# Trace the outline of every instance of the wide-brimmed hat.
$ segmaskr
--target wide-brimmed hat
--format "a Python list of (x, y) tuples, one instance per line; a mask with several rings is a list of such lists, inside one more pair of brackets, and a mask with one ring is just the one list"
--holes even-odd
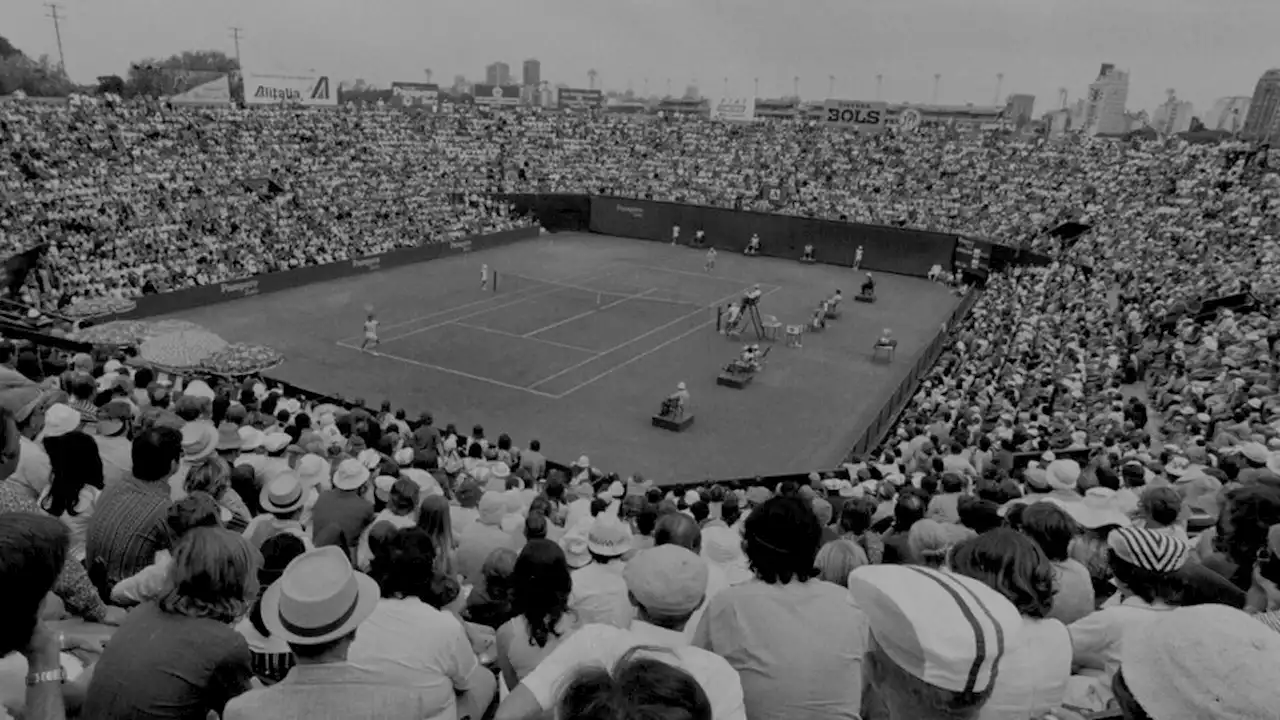
[(292, 443), (292, 438), (287, 434), (280, 431), (275, 433), (270, 433), (265, 435), (263, 441), (263, 447), (270, 453), (278, 453), (286, 449)]
[(1226, 605), (1202, 604), (1153, 614), (1153, 620), (1139, 633), (1127, 634), (1120, 653), (1124, 683), (1147, 716), (1159, 720), (1167, 718), (1234, 718), (1242, 720), (1274, 719), (1280, 704), (1280, 685), (1275, 668), (1275, 659), (1280, 653), (1280, 636), (1252, 616)]
[(380, 589), (373, 579), (353, 569), (346, 553), (333, 545), (309, 551), (296, 558), (288, 565), (280, 579), (267, 588), (262, 597), (261, 610), (263, 621), (272, 636), (297, 645), (318, 645), (338, 639), (350, 633), (374, 611), (380, 598)]
[(42, 429), (36, 437), (37, 442), (46, 438), (59, 437), (68, 434), (78, 429), (82, 421), (82, 417), (78, 411), (63, 403), (54, 403), (45, 411), (45, 423)]
[(306, 489), (301, 481), (295, 474), (287, 473), (278, 476), (264, 486), (260, 494), (260, 506), (264, 512), (275, 514), (288, 514), (301, 508), (304, 504)]
[(1046, 498), (1041, 502), (1051, 502), (1064, 510), (1073, 520), (1086, 529), (1095, 529), (1112, 525), (1127, 527), (1132, 524), (1130, 518), (1121, 508), (1115, 491), (1108, 488), (1096, 487), (1090, 489), (1078, 500), (1065, 500), (1055, 497)]
[(217, 449), (219, 452), (228, 451), (239, 451), (242, 447), (242, 441), (239, 432), (239, 427), (234, 423), (225, 421), (219, 425), (217, 430), (218, 434)]
[(348, 491), (358, 489), (366, 483), (370, 475), (370, 471), (355, 459), (346, 459), (339, 464), (332, 478), (332, 483), (335, 488)]
[(195, 462), (208, 457), (214, 453), (218, 445), (218, 432), (211, 423), (203, 422), (190, 422), (181, 429), (182, 441), (183, 459), (189, 462)]
[(299, 459), (295, 468), (295, 472), (305, 487), (312, 488), (329, 485), (331, 472), (329, 462), (319, 455), (313, 454), (306, 454)]
[(99, 411), (96, 427), (100, 436), (113, 436), (122, 432), (127, 424), (133, 417), (133, 409), (127, 401), (121, 400), (113, 400), (104, 405)]
[(592, 561), (589, 551), (587, 539), (577, 531), (566, 534), (561, 540), (561, 545), (566, 557), (566, 562), (571, 569), (577, 569), (585, 566)]
[(237, 431), (241, 441), (241, 451), (251, 451), (262, 447), (264, 435), (260, 430), (250, 426), (242, 426)]
[(620, 557), (632, 548), (632, 534), (628, 525), (609, 513), (602, 512), (591, 524), (587, 534), (588, 548), (592, 554), (608, 557)]

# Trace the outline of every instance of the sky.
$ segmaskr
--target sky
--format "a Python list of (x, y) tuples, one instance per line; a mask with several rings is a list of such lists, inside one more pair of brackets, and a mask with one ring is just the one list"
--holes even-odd
[[(1036, 95), (1036, 114), (1058, 106), (1058, 88), (1067, 87), (1071, 102), (1082, 96), (1104, 61), (1130, 72), (1129, 108), (1153, 110), (1171, 88), (1203, 114), (1219, 96), (1249, 95), (1263, 70), (1280, 65), (1280, 0), (1226, 0), (1228, 9), (1200, 0), (409, 0), (58, 0), (67, 70), (73, 79), (86, 84), (103, 73), (124, 75), (130, 62), (195, 49), (236, 50), (229, 27), (242, 27), (241, 58), (246, 72), (327, 74), (337, 81), (361, 78), (384, 87), (392, 81), (421, 81), (430, 67), (434, 81), (448, 85), (457, 73), (481, 81), (486, 63), (505, 60), (516, 76), (524, 58), (539, 58), (544, 80), (586, 88), (588, 69), (595, 68), (605, 89), (645, 91), (678, 93), (695, 81), (705, 96), (724, 95), (751, 96), (757, 81), (762, 98), (789, 94), (796, 75), (805, 99), (826, 98), (834, 75), (835, 96), (855, 100), (875, 100), (877, 74), (882, 75), (884, 101), (931, 102), (935, 73), (940, 74), (938, 102), (990, 104), (997, 98), (997, 73), (1004, 73), (1000, 97), (1016, 92)], [(53, 25), (42, 0), (0, 0), (0, 33), (30, 56), (58, 55)]]

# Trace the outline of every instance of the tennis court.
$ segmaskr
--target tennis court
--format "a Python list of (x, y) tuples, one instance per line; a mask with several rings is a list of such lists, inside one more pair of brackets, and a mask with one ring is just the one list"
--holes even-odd
[[(757, 283), (763, 292), (762, 311), (788, 323), (803, 323), (818, 300), (840, 287), (850, 296), (862, 278), (848, 269), (721, 254), (714, 272), (703, 272), (704, 253), (686, 247), (569, 233), (434, 261), (225, 303), (179, 314), (232, 340), (272, 344), (288, 358), (272, 375), (300, 386), (378, 403), (385, 398), (413, 413), (429, 409), (440, 423), (481, 424), (490, 436), (507, 431), (521, 447), (536, 436), (549, 456), (566, 462), (586, 453), (601, 469), (643, 473), (660, 481), (797, 471), (836, 463), (884, 402), (958, 301), (942, 286), (896, 275), (879, 277), (880, 304), (844, 303), (844, 315), (821, 334), (806, 335), (801, 350), (776, 346), (763, 373), (743, 392), (715, 386), (715, 375), (742, 345), (716, 333), (716, 310)], [(649, 426), (662, 398), (683, 381), (689, 385), (696, 424), (686, 433), (672, 434)], [(882, 327), (892, 327), (900, 343), (894, 363), (872, 362), (870, 347)], [(376, 307), (381, 342), (376, 355), (359, 351), (365, 305)], [(491, 268), (489, 288), (481, 288), (481, 265)]]

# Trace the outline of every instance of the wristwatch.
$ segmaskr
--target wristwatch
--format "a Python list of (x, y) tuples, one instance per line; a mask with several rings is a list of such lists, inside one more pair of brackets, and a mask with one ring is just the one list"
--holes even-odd
[(26, 684), (29, 688), (40, 684), (57, 682), (58, 684), (65, 683), (67, 676), (64, 669), (58, 668), (59, 669), (30, 673), (26, 675)]

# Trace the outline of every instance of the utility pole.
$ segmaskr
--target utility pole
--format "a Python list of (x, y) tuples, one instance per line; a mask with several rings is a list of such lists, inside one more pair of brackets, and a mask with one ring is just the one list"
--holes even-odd
[(836, 76), (832, 74), (828, 76), (829, 81), (829, 85), (828, 98), (835, 98), (835, 90)]
[(760, 78), (756, 77), (753, 79), (754, 97), (759, 98), (759, 79)]
[(800, 84), (800, 78), (798, 75), (793, 77), (793, 96), (799, 99), (800, 92), (799, 88)]
[(992, 105), (999, 106), (1001, 103), (1000, 99), (1001, 95), (1004, 74), (1001, 72), (996, 74), (997, 80), (995, 94), (995, 98)]
[(59, 68), (63, 75), (66, 76), (65, 57), (62, 40), (60, 32), (60, 21), (64, 18), (58, 14), (62, 6), (51, 2), (45, 3), (45, 7), (49, 8), (50, 12), (47, 16), (51, 18), (53, 22), (59, 55)]
[(882, 96), (883, 74), (876, 74), (876, 100), (878, 101), (882, 100)]
[(938, 103), (939, 91), (939, 86), (941, 77), (941, 73), (934, 73), (934, 84), (933, 89), (932, 104), (936, 105)]
[(234, 45), (237, 66), (242, 72), (243, 70), (241, 60), (240, 43), (240, 39), (243, 29), (233, 25), (230, 29), (232, 34)]

